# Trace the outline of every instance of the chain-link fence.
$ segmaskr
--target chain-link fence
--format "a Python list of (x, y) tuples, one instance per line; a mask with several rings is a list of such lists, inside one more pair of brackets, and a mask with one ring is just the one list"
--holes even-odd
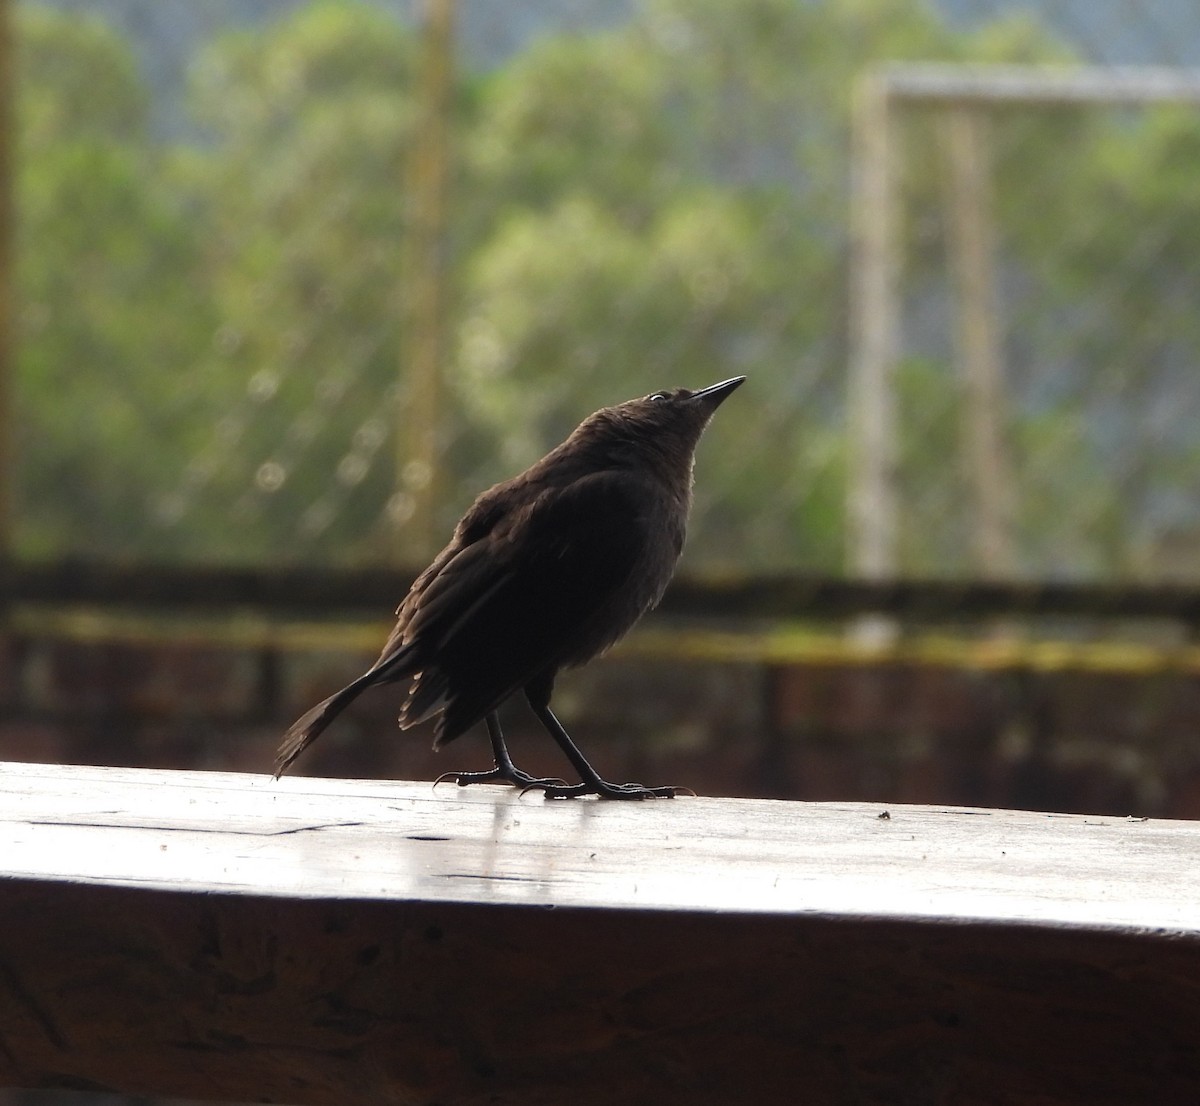
[(876, 70), (861, 81), (856, 162), (858, 244), (852, 302), (858, 340), (852, 365), (853, 536), (860, 569), (880, 573), (1195, 580), (1200, 565), (1194, 424), (1200, 392), (1200, 347), (1191, 306), (1200, 290), (1197, 207), (1180, 185), (1199, 155), (1200, 70), (911, 65)]
[[(837, 573), (862, 571), (871, 515), (860, 495), (864, 432), (850, 387), (864, 250), (851, 233), (852, 118), (855, 81), (887, 62), (1190, 65), (1200, 17), (1190, 4), (754, 0), (670, 0), (514, 5), (130, 2), (17, 2), (17, 162), (16, 553), (33, 558), (93, 554), (152, 560), (411, 562), (446, 535), (475, 492), (531, 462), (593, 408), (660, 388), (751, 376), (701, 444), (690, 566)], [(1194, 106), (1022, 104), (961, 116), (926, 107), (897, 112), (892, 136), (897, 348), (886, 570), (907, 574), (1200, 580), (1197, 285), (1200, 280), (1200, 114)], [(454, 38), (436, 34), (438, 13), (453, 19)]]
[[(113, 561), (416, 566), (482, 488), (530, 463), (595, 407), (659, 389), (749, 375), (701, 444), (688, 564), (693, 569), (873, 576), (1200, 582), (1200, 315), (1200, 109), (1187, 98), (914, 97), (900, 78), (936, 62), (941, 79), (988, 80), (999, 65), (1080, 75), (1091, 66), (1169, 66), (1181, 88), (1200, 64), (1200, 9), (1193, 0), (430, 0), (0, 0), (13, 28), (16, 237), (12, 431), (13, 553), (30, 562), (77, 557)], [(791, 629), (745, 641), (697, 633), (688, 646), (714, 666), (680, 676), (639, 656), (556, 699), (574, 733), (615, 735), (608, 758), (673, 750), (717, 791), (752, 763), (777, 795), (802, 780), (808, 795), (1194, 814), (1195, 650), (1115, 648), (925, 639), (876, 653)], [(126, 642), (16, 644), (5, 755), (261, 768), (285, 723), (331, 683), (306, 656), (294, 671), (253, 623), (254, 657), (179, 642), (153, 662)], [(380, 751), (347, 741), (337, 770), (421, 773), (412, 750)], [(0, 1104), (80, 1103), (84, 1093), (0, 1090)], [(381, 697), (358, 734), (384, 733), (395, 704)], [(36, 608), (39, 635), (76, 634), (88, 611), (49, 626)], [(872, 91), (889, 81), (885, 128), (872, 127)], [(927, 588), (911, 622), (940, 622), (958, 591), (930, 614)]]

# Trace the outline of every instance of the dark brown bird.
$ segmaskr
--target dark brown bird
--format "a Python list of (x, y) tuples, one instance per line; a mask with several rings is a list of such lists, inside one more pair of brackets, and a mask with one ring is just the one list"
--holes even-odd
[[(482, 719), (486, 722), (496, 763), (489, 772), (447, 773), (461, 785), (500, 780), (560, 798), (591, 794), (623, 800), (674, 796), (676, 788), (606, 783), (588, 763), (548, 706), (558, 669), (581, 665), (613, 645), (661, 598), (681, 553), (691, 501), (694, 452), (713, 411), (746, 379), (739, 376), (698, 391), (659, 392), (593, 413), (561, 444), (521, 474), (482, 493), (459, 523), (450, 542), (415, 582), (397, 612), (397, 622), (377, 662), (367, 672), (299, 718), (282, 738), (275, 764), (277, 778), (353, 699), (370, 686), (402, 682), (410, 686), (398, 720), (402, 729), (436, 716), (435, 749), (456, 738)], [(506, 748), (496, 712), (519, 689), (581, 778), (579, 785), (532, 777), (516, 768)]]

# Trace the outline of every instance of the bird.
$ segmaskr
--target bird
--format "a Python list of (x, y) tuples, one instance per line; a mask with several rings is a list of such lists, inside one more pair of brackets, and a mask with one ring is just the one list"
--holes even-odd
[[(673, 798), (681, 788), (609, 783), (595, 771), (549, 707), (558, 670), (582, 665), (614, 645), (663, 595), (683, 548), (692, 498), (694, 456), (698, 442), (716, 408), (747, 379), (741, 375), (699, 390), (660, 391), (593, 412), (560, 444), (520, 474), (481, 493), (458, 523), (448, 544), (417, 578), (396, 611), (396, 623), (378, 659), (366, 672), (301, 716), (285, 733), (278, 748), (274, 774), (277, 779), (352, 700), (371, 687), (400, 683), (408, 687), (398, 719), (401, 730), (435, 718), (434, 749), (439, 749), (483, 720), (490, 738), (494, 764), (488, 771), (445, 773), (438, 782), (452, 779), (462, 786), (495, 781), (542, 792), (550, 800), (592, 795), (607, 799)], [(500, 726), (497, 709), (518, 691), (579, 776), (579, 782), (534, 777), (514, 766)]]

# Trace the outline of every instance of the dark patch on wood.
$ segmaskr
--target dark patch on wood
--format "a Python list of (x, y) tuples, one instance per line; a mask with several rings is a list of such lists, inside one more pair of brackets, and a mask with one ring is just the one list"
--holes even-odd
[[(384, 1101), (549, 1105), (647, 1101), (712, 1104), (735, 1102), (971, 1103), (1111, 1106), (1138, 1101), (1191, 1105), (1200, 1076), (1200, 941), (1135, 934), (1021, 927), (856, 922), (782, 915), (743, 916), (383, 902), (344, 903), (334, 915), (326, 902), (10, 881), (0, 899), (0, 956), (10, 963), (19, 949), (23, 978), (0, 972), (1, 1081), (9, 1084), (104, 1087), (131, 1093), (355, 1106)], [(226, 956), (236, 945), (240, 973), (271, 985), (229, 992), (223, 973), (198, 967), (211, 955), (214, 918)], [(90, 967), (97, 963), (126, 970), (98, 976)], [(126, 961), (121, 950), (136, 946), (144, 956)]]

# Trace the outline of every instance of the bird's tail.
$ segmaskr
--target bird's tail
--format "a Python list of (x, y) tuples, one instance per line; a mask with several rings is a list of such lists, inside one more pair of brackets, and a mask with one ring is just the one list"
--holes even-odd
[(409, 674), (410, 650), (403, 649), (384, 659), (343, 688), (312, 708), (299, 718), (284, 734), (276, 754), (274, 776), (277, 780), (304, 750), (328, 727), (337, 716), (367, 688), (379, 684), (393, 682)]

